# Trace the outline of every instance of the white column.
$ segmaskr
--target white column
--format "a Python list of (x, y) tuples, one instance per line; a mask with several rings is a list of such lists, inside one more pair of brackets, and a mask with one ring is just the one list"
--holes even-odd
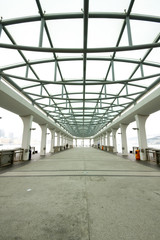
[(66, 136), (66, 144), (68, 144), (68, 136)]
[(65, 147), (66, 145), (66, 136), (64, 134), (63, 143)]
[(64, 137), (62, 133), (61, 135), (61, 146), (65, 145), (64, 144)]
[(23, 160), (28, 160), (29, 158), (29, 149), (30, 143), (31, 133), (31, 129), (33, 117), (32, 115), (28, 115), (30, 116), (21, 117), (21, 118), (23, 122), (24, 127), (23, 128), (22, 146), (22, 147), (24, 150), (23, 156)]
[(128, 148), (127, 143), (126, 130), (128, 125), (126, 124), (122, 124), (121, 122), (120, 126), (121, 130), (121, 134), (122, 148), (122, 155), (128, 155)]
[(101, 135), (101, 147), (103, 144), (103, 135)]
[(113, 152), (117, 152), (117, 144), (116, 137), (116, 133), (118, 129), (114, 129), (113, 127), (112, 132), (113, 145), (114, 149), (113, 147)]
[(112, 132), (108, 132), (107, 130), (107, 146), (110, 146), (110, 133)]
[(103, 134), (103, 146), (105, 146), (105, 136), (107, 135)]
[(41, 129), (41, 142), (40, 155), (44, 156), (45, 154), (46, 156), (46, 144), (47, 130), (47, 124), (42, 124), (44, 125), (40, 125)]
[(91, 148), (91, 138), (89, 141), (89, 145)]
[(54, 153), (55, 139), (55, 129), (50, 129), (51, 135), (51, 145), (50, 152), (53, 153)]
[(147, 140), (146, 135), (145, 124), (148, 117), (149, 116), (136, 115), (135, 118), (137, 126), (138, 139), (140, 152), (140, 159), (142, 160), (146, 160), (146, 154), (145, 150), (147, 147)]
[(57, 132), (57, 146), (60, 146), (60, 132)]
[(106, 136), (106, 132), (104, 135), (104, 145), (107, 146)]

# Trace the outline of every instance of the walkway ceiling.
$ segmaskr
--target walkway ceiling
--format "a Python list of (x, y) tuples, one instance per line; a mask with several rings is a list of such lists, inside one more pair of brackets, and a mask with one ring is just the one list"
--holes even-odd
[(74, 136), (81, 137), (89, 137), (94, 135), (120, 115), (124, 111), (131, 106), (148, 91), (160, 82), (160, 19), (159, 14), (160, 4), (160, 0), (126, 0), (122, 1), (112, 0), (76, 0), (58, 0), (29, 0), (25, 1), (17, 0), (0, 0), (0, 14), (1, 18), (0, 27), (0, 70), (1, 78), (22, 93), (30, 100), (32, 104), (37, 106), (49, 116), (58, 124)]

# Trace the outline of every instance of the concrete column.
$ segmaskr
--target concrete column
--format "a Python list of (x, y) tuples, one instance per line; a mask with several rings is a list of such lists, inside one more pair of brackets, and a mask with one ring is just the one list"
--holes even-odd
[(103, 144), (103, 135), (101, 135), (101, 147)]
[(89, 139), (89, 145), (91, 148), (91, 139)]
[(121, 131), (121, 135), (122, 147), (122, 155), (128, 155), (128, 148), (127, 143), (126, 130), (128, 125), (126, 124), (120, 124)]
[(53, 153), (54, 153), (55, 139), (55, 130), (54, 129), (50, 129), (51, 135), (51, 145), (50, 152)]
[(75, 145), (77, 148), (77, 139), (75, 139)]
[(66, 136), (66, 145), (68, 142), (68, 136)]
[(60, 146), (60, 132), (57, 132), (57, 146)]
[(103, 134), (103, 144), (105, 147), (105, 136), (107, 135)]
[(65, 145), (64, 144), (64, 137), (62, 133), (61, 135), (61, 146)]
[(29, 151), (30, 143), (31, 133), (31, 129), (33, 117), (32, 115), (28, 115), (30, 116), (21, 117), (21, 118), (23, 122), (24, 127), (23, 128), (22, 145), (23, 150), (24, 148), (23, 156), (23, 160), (28, 160), (29, 158)]
[(41, 129), (41, 142), (40, 155), (44, 156), (45, 154), (46, 156), (46, 144), (47, 130), (47, 124), (42, 124), (44, 125), (40, 125)]
[(101, 134), (99, 138), (100, 144), (101, 147), (102, 145), (102, 138)]
[(146, 154), (145, 150), (147, 147), (147, 140), (146, 135), (145, 124), (148, 117), (149, 116), (136, 115), (135, 118), (137, 126), (138, 139), (140, 152), (140, 159), (142, 160), (146, 160)]
[(114, 147), (113, 152), (115, 152), (116, 154), (117, 150), (117, 144), (116, 137), (116, 133), (118, 129), (114, 129), (113, 127), (112, 132), (113, 146)]
[(104, 135), (104, 145), (107, 146), (106, 137), (106, 132)]
[(63, 143), (65, 147), (66, 145), (66, 136), (64, 134)]
[(110, 146), (110, 133), (112, 132), (108, 132), (107, 130), (107, 146)]

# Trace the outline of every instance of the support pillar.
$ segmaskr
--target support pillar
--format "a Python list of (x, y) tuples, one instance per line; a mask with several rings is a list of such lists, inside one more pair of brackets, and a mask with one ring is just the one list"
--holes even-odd
[(64, 146), (66, 146), (66, 136), (64, 134)]
[(57, 132), (57, 146), (60, 146), (60, 132)]
[(101, 135), (101, 147), (103, 144), (103, 135)]
[(75, 139), (75, 145), (77, 148), (77, 139)]
[(126, 130), (128, 125), (126, 124), (120, 124), (121, 131), (121, 135), (122, 147), (122, 154), (123, 156), (127, 156), (128, 154), (128, 148), (127, 143)]
[(55, 130), (54, 129), (50, 129), (51, 135), (51, 143), (50, 152), (53, 153), (54, 153), (55, 139)]
[(41, 129), (41, 142), (40, 155), (42, 156), (46, 155), (46, 144), (47, 130), (47, 124), (42, 124), (44, 125), (40, 125)]
[(61, 135), (61, 146), (65, 145), (64, 144), (64, 137), (62, 133)]
[(103, 146), (105, 146), (105, 136), (107, 135), (103, 134)]
[(114, 149), (113, 147), (113, 152), (117, 153), (117, 144), (116, 137), (116, 133), (118, 129), (112, 129), (112, 133), (113, 145)]
[(24, 127), (23, 128), (22, 146), (23, 150), (24, 148), (23, 156), (23, 160), (29, 160), (29, 151), (30, 143), (31, 133), (31, 129), (33, 117), (32, 115), (28, 115), (30, 116), (21, 117), (21, 118), (23, 122)]
[(107, 146), (106, 136), (106, 132), (104, 135), (104, 146)]
[(112, 132), (108, 132), (107, 130), (107, 146), (110, 146), (110, 133)]
[(147, 140), (146, 135), (145, 124), (148, 117), (149, 116), (136, 115), (135, 118), (137, 126), (137, 130), (138, 138), (140, 153), (140, 159), (142, 160), (146, 160), (146, 153), (145, 149), (147, 148)]

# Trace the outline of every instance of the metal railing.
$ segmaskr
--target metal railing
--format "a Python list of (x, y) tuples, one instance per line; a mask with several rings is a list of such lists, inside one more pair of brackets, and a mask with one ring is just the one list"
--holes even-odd
[(148, 148), (146, 150), (146, 156), (148, 161), (152, 161), (157, 163), (158, 165), (160, 162), (160, 149)]
[(4, 166), (6, 165), (13, 164), (15, 162), (24, 160), (23, 159), (23, 149), (21, 148), (17, 148), (19, 149), (5, 150), (1, 150), (0, 153), (0, 166)]

